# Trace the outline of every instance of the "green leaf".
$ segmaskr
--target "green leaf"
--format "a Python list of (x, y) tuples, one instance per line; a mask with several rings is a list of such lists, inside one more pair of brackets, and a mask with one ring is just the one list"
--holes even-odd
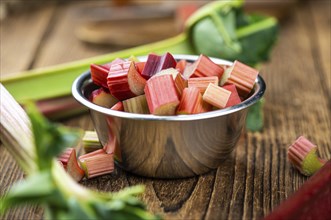
[(241, 8), (234, 7), (230, 10), (228, 4), (227, 8), (220, 8), (218, 12), (212, 11), (209, 12), (209, 16), (206, 16), (197, 22), (192, 30), (192, 39), (196, 53), (201, 53), (209, 56), (216, 57), (233, 61), (235, 60), (239, 60), (244, 63), (252, 66), (269, 59), (270, 52), (277, 39), (278, 33), (278, 26), (276, 18), (258, 15), (248, 15), (244, 14)]
[(26, 105), (26, 109), (31, 121), (34, 138), (37, 157), (37, 163), (40, 170), (45, 170), (50, 169), (52, 163), (52, 159), (61, 153), (64, 149), (69, 147), (73, 147), (79, 139), (80, 135), (77, 130), (70, 129), (58, 124), (52, 123), (42, 116), (38, 111), (36, 107), (33, 103), (29, 103)]
[(50, 173), (46, 172), (35, 174), (28, 177), (27, 179), (17, 183), (13, 186), (7, 195), (0, 199), (0, 213), (3, 213), (10, 207), (28, 203), (31, 204), (40, 204), (45, 203), (46, 199), (53, 195), (56, 189), (52, 180)]
[(246, 129), (249, 131), (253, 132), (262, 131), (264, 124), (264, 108), (263, 110), (264, 104), (264, 98), (261, 99), (253, 105), (249, 107), (246, 119)]

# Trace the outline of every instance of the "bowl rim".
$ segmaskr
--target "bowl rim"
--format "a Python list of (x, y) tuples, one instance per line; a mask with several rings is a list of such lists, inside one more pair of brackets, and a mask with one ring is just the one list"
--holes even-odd
[[(92, 83), (90, 71), (88, 70), (77, 77), (74, 81), (72, 85), (72, 94), (75, 99), (80, 103), (90, 109), (107, 115), (121, 118), (141, 120), (147, 120), (178, 121), (189, 121), (205, 119), (213, 118), (228, 115), (232, 113), (237, 112), (246, 108), (252, 105), (262, 98), (264, 94), (266, 89), (266, 85), (260, 73), (255, 81), (255, 89), (253, 94), (248, 98), (239, 104), (226, 108), (202, 113), (186, 115), (161, 116), (149, 114), (143, 114), (131, 113), (114, 110), (104, 107), (95, 104), (89, 101), (84, 95), (83, 89), (86, 83)], [(193, 62), (200, 56), (198, 55), (192, 55), (172, 54), (176, 60), (186, 59), (185, 60)], [(209, 57), (212, 61), (218, 64), (225, 65), (232, 65), (233, 62), (218, 58)], [(147, 60), (147, 56), (140, 56), (136, 58), (142, 61)]]

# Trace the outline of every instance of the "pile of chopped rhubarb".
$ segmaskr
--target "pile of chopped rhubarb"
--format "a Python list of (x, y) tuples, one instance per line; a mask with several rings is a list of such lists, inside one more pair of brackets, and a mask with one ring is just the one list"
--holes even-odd
[(191, 63), (185, 60), (176, 60), (170, 52), (160, 56), (152, 53), (148, 55), (146, 62), (142, 62), (133, 57), (126, 60), (118, 58), (111, 62), (103, 65), (90, 64), (92, 82), (100, 87), (93, 91), (89, 98), (92, 103), (114, 110), (142, 114), (165, 115), (196, 114), (229, 107), (236, 105), (240, 103), (247, 98), (252, 91), (258, 74), (257, 70), (236, 60), (232, 66), (228, 66), (216, 64), (208, 57), (202, 54), (198, 58), (195, 62)]

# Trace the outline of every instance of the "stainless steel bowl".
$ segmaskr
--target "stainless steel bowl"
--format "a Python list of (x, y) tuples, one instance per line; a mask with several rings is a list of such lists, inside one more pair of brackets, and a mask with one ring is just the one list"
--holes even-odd
[[(111, 110), (94, 104), (88, 100), (88, 96), (96, 87), (91, 80), (90, 71), (84, 73), (75, 80), (72, 87), (72, 93), (76, 100), (88, 108), (101, 144), (109, 148), (113, 149), (117, 165), (129, 172), (144, 176), (156, 178), (180, 178), (189, 177), (205, 173), (220, 166), (223, 160), (227, 158), (233, 150), (238, 141), (244, 126), (248, 107), (258, 101), (264, 94), (266, 87), (264, 81), (261, 76), (258, 76), (252, 93), (249, 98), (237, 105), (225, 109), (192, 115), (168, 116), (160, 116), (129, 113)], [(174, 55), (177, 60), (184, 59), (193, 63), (199, 56), (187, 55)], [(212, 58), (215, 63), (226, 65), (231, 65), (231, 62), (220, 59)], [(139, 60), (144, 61), (148, 57), (139, 57)]]

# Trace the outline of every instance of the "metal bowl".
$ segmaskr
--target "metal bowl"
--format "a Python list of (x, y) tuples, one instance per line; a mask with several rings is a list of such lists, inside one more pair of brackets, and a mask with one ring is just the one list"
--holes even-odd
[[(264, 94), (266, 87), (264, 81), (261, 76), (258, 76), (252, 93), (246, 100), (239, 104), (228, 108), (209, 112), (191, 115), (165, 116), (160, 116), (141, 114), (135, 114), (112, 110), (96, 105), (91, 102), (87, 98), (97, 86), (92, 83), (89, 71), (84, 73), (75, 80), (72, 87), (72, 93), (76, 100), (88, 108), (101, 144), (109, 148), (113, 149), (117, 165), (129, 172), (148, 177), (159, 178), (179, 178), (190, 177), (205, 173), (220, 166), (223, 160), (227, 158), (233, 150), (239, 139), (244, 127), (247, 113), (247, 108), (258, 101)], [(176, 60), (184, 59), (190, 62), (194, 62), (199, 56), (187, 55), (174, 55)], [(211, 58), (215, 63), (223, 65), (232, 65), (232, 63), (221, 59)], [(139, 60), (145, 61), (148, 57), (139, 57)]]

